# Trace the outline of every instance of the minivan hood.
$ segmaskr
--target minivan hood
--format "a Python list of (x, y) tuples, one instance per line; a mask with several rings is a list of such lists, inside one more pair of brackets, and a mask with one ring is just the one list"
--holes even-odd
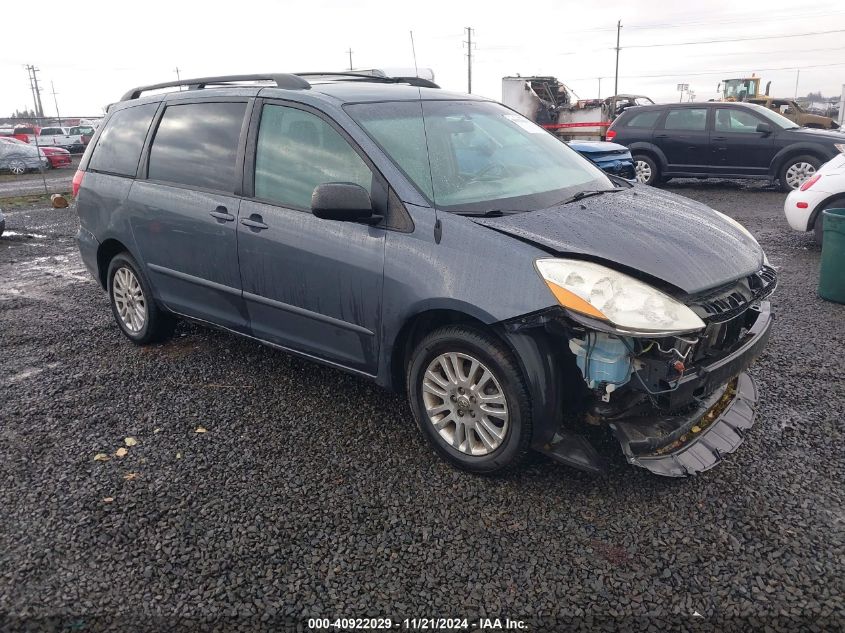
[(495, 218), (472, 218), (479, 224), (533, 243), (562, 256), (571, 255), (603, 260), (659, 279), (689, 294), (693, 294), (725, 284), (758, 271), (763, 265), (764, 252), (755, 239), (705, 205), (686, 198), (641, 185), (635, 185), (629, 190), (586, 198), (580, 201), (533, 212), (527, 212)]

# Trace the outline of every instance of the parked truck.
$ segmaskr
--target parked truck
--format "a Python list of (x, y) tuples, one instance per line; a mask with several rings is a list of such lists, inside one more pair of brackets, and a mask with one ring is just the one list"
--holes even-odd
[(51, 147), (59, 147), (67, 150), (73, 153), (79, 153), (84, 151), (86, 144), (81, 133), (72, 134), (70, 128), (58, 127), (45, 127), (40, 129), (37, 137), (32, 137), (29, 142), (40, 146)]
[(651, 99), (643, 95), (625, 94), (616, 95), (603, 99), (578, 99), (572, 90), (553, 76), (503, 77), (502, 84), (502, 102), (543, 127), (553, 132), (564, 140), (604, 140), (607, 129), (616, 117), (629, 107), (654, 104)]

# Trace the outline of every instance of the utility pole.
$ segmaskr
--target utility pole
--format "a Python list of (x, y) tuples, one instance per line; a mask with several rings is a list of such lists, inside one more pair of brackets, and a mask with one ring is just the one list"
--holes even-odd
[(798, 88), (799, 84), (800, 72), (800, 68), (797, 69), (795, 88), (795, 91), (794, 98), (798, 99), (797, 98)]
[(598, 77), (598, 97), (600, 100), (601, 96), (601, 77)]
[(349, 70), (352, 71), (353, 69), (352, 55), (353, 51), (350, 46), (347, 52), (348, 52), (349, 58)]
[(44, 116), (43, 106), (41, 100), (40, 93), (40, 89), (38, 85), (37, 73), (40, 70), (34, 66), (31, 66), (32, 75), (37, 104), (37, 116), (43, 118)]
[(57, 116), (58, 123), (59, 127), (62, 127), (62, 123), (59, 110), (56, 93), (53, 81), (51, 79), (51, 90), (53, 97), (54, 95), (54, 100)]
[(410, 32), (410, 36), (412, 51), (413, 58), (415, 71), (415, 77), (419, 77), (418, 67), (413, 34), (412, 29)]
[[(177, 81), (181, 82), (181, 79), (180, 70), (178, 66), (174, 69), (176, 76), (177, 74)], [(178, 90), (182, 91), (183, 88), (184, 87), (180, 85)]]
[(473, 29), (470, 27), (465, 27), (467, 34), (467, 39), (464, 43), (467, 47), (467, 57), (468, 87), (467, 91), (470, 95), (472, 92), (472, 40), (471, 38)]
[(32, 78), (31, 69), (33, 68), (29, 65), (26, 65), (25, 67), (28, 73), (28, 77), (34, 105), (36, 114), (37, 116), (37, 102), (35, 94), (35, 90)]
[(616, 63), (615, 72), (614, 93), (612, 96), (618, 95), (618, 82), (619, 74), (618, 76), (619, 66), (620, 38), (621, 28), (621, 18), (617, 24), (617, 41), (615, 51), (616, 49)]

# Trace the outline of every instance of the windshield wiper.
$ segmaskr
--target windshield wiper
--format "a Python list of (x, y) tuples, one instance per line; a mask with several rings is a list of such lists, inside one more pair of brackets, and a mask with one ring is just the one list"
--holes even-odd
[(612, 188), (614, 189), (598, 190), (586, 190), (578, 192), (569, 198), (558, 202), (548, 208), (550, 208), (578, 201), (588, 197), (596, 196), (608, 193), (614, 193), (625, 190), (621, 188)]
[(476, 213), (472, 212), (453, 212), (458, 215), (469, 217), (501, 217), (508, 214), (513, 214), (523, 212), (518, 210), (511, 210), (494, 209), (483, 212)]

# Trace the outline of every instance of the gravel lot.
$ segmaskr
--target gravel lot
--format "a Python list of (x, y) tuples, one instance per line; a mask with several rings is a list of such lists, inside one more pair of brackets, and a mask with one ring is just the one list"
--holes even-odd
[[(73, 243), (77, 222), (71, 211), (36, 208), (9, 212), (9, 237), (0, 238), (0, 473), (0, 629), (53, 624), (56, 630), (155, 630), (217, 626), (216, 630), (305, 629), (307, 617), (511, 617), (538, 631), (571, 628), (653, 630), (841, 630), (845, 621), (845, 453), (843, 449), (845, 309), (815, 296), (820, 252), (809, 235), (792, 233), (781, 214), (784, 195), (760, 184), (673, 181), (668, 189), (710, 204), (742, 222), (756, 235), (781, 275), (773, 301), (778, 320), (768, 349), (752, 370), (761, 390), (760, 419), (742, 447), (711, 472), (689, 480), (664, 480), (617, 460), (608, 478), (598, 478), (540, 459), (504, 479), (459, 475), (425, 448), (402, 399), (357, 379), (216, 331), (181, 324), (174, 340), (159, 346), (137, 349), (119, 334), (104, 295), (84, 270)], [(114, 454), (128, 436), (138, 442), (121, 458)]]
[(23, 175), (17, 176), (7, 173), (0, 173), (0, 200), (4, 197), (44, 193), (44, 181), (46, 181), (49, 193), (53, 193), (70, 191), (73, 176), (82, 158), (82, 154), (73, 154), (71, 166), (62, 168), (45, 170), (43, 175), (39, 172), (29, 172)]

